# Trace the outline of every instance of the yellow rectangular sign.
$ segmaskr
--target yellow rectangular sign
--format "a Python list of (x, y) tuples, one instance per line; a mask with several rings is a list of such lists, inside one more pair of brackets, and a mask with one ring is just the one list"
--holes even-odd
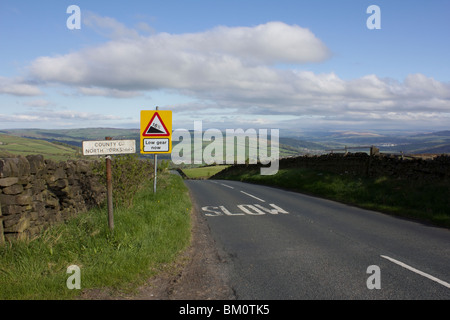
[(150, 154), (171, 153), (172, 147), (172, 111), (164, 110), (141, 110), (140, 121), (140, 152), (144, 154)]

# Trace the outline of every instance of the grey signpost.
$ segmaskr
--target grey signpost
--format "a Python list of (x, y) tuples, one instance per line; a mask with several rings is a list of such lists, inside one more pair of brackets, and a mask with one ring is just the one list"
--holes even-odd
[(111, 155), (120, 154), (131, 154), (136, 153), (136, 140), (114, 140), (110, 137), (105, 137), (105, 140), (97, 141), (83, 141), (82, 150), (83, 148), (83, 155), (94, 156), (98, 156), (105, 155), (106, 161), (106, 169), (107, 191), (108, 222), (109, 227), (112, 232), (114, 228), (113, 206), (112, 191), (112, 182)]

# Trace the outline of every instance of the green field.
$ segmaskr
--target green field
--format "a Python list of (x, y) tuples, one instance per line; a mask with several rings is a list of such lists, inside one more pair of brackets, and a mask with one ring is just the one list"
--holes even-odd
[(39, 154), (43, 155), (45, 159), (51, 159), (57, 161), (72, 159), (80, 156), (80, 148), (58, 143), (52, 143), (47, 141), (20, 137), (0, 134), (0, 157), (4, 157), (21, 155), (24, 156), (34, 154)]
[(208, 166), (195, 168), (185, 169), (182, 170), (186, 175), (188, 178), (193, 179), (207, 179), (212, 176), (230, 166), (226, 165), (219, 165), (217, 166)]

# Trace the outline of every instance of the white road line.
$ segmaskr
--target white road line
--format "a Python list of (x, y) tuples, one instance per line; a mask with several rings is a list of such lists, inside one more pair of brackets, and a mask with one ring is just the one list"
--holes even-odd
[(234, 187), (221, 183), (221, 185), (231, 189), (234, 189)]
[(382, 257), (405, 268), (418, 274), (436, 282), (448, 288), (450, 288), (450, 284), (446, 282), (428, 274), (412, 267), (400, 261), (399, 261), (387, 256), (381, 255), (381, 257)]
[(249, 196), (262, 202), (264, 202), (266, 201), (255, 196), (250, 194), (243, 191), (240, 191), (240, 192), (245, 194)]

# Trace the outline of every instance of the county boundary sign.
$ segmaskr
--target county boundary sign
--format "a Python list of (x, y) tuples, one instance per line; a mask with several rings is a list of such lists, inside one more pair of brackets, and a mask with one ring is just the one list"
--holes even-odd
[(171, 153), (172, 145), (172, 111), (162, 110), (151, 111), (149, 110), (141, 110), (140, 121), (140, 151), (144, 154), (156, 154)]

